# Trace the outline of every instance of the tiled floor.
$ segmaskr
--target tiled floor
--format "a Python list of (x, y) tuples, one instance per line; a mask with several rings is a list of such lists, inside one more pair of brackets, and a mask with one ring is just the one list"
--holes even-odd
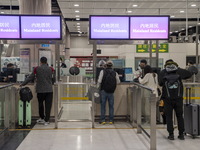
[[(113, 125), (99, 125), (97, 122), (95, 125), (95, 129), (91, 129), (91, 123), (87, 122), (87, 123), (81, 122), (83, 123), (77, 122), (60, 122), (58, 130), (54, 130), (54, 123), (52, 123), (48, 126), (45, 126), (37, 124), (34, 128), (36, 130), (32, 130), (18, 148), (17, 150), (36, 150), (34, 149), (43, 150), (103, 150), (149, 150), (149, 139), (145, 135), (136, 133), (136, 129), (131, 129), (131, 127), (128, 123), (122, 122), (117, 122)], [(164, 129), (157, 129), (157, 150), (199, 150), (200, 137), (193, 139), (187, 135), (185, 140), (183, 141), (177, 139), (177, 134), (175, 131), (175, 140), (171, 141), (166, 138), (167, 132), (164, 126), (158, 127)]]

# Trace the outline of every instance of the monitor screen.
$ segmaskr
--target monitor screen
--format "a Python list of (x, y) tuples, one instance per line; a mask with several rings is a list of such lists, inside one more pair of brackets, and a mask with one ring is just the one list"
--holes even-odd
[(103, 39), (108, 40), (125, 39), (129, 39), (129, 17), (127, 16), (90, 16), (90, 39), (93, 40)]
[(59, 39), (57, 40), (62, 39), (62, 32), (61, 21), (61, 17), (59, 16), (21, 16), (21, 38), (24, 39)]
[(133, 16), (131, 17), (130, 18), (130, 39), (141, 40), (168, 40), (169, 38), (169, 16)]
[(14, 16), (5, 15), (1, 15), (0, 18), (0, 39), (19, 39), (20, 37), (20, 29), (19, 16), (16, 16), (12, 15)]

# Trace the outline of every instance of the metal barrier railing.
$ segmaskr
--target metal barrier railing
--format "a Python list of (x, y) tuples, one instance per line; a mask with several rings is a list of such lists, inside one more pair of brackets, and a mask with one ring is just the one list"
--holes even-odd
[[(133, 85), (133, 87), (131, 87), (127, 88), (128, 112), (130, 116), (130, 120), (132, 124), (133, 127), (137, 127), (137, 133), (142, 133), (142, 130), (150, 139), (150, 150), (156, 150), (156, 103), (158, 99), (151, 89), (147, 87), (137, 83), (132, 83)], [(146, 90), (150, 92), (149, 100), (150, 104), (150, 135), (146, 130), (146, 129), (142, 127), (142, 97), (144, 96), (142, 90)]]
[[(91, 105), (90, 110), (91, 116), (92, 128), (94, 128), (94, 118), (95, 112), (94, 114), (95, 109), (94, 100), (94, 95), (93, 93), (91, 99), (88, 98), (88, 94), (86, 97), (86, 93), (88, 93), (89, 89), (90, 86), (94, 86), (94, 84), (90, 83), (71, 82), (57, 82), (54, 86), (54, 106), (55, 124), (55, 128), (58, 128), (58, 123), (59, 121), (64, 122), (63, 120), (60, 120), (59, 116), (61, 116), (61, 111), (62, 113), (63, 109), (61, 102), (62, 101), (66, 100), (68, 101), (72, 100), (70, 101), (78, 100), (79, 102), (82, 101), (91, 101)], [(86, 121), (86, 119), (82, 120), (83, 121)], [(81, 121), (81, 120), (74, 120), (77, 121)], [(74, 86), (72, 87), (70, 89), (70, 86)], [(84, 86), (85, 86), (85, 88), (81, 87)], [(64, 97), (63, 95), (64, 93)]]
[(0, 129), (1, 129), (0, 133), (1, 133), (7, 129), (13, 127), (15, 127), (16, 119), (17, 119), (16, 114), (16, 88), (12, 86), (15, 84), (6, 84), (8, 85), (0, 86)]

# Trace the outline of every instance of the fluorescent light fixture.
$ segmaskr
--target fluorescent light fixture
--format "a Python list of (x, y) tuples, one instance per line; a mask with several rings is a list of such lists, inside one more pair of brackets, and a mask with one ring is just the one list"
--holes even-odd
[(80, 25), (80, 23), (77, 23), (77, 25)]
[(4, 12), (1, 12), (1, 14), (4, 14)]
[(173, 15), (169, 17), (173, 18), (176, 16)]
[(189, 26), (190, 29), (192, 26)]
[(80, 28), (80, 26), (77, 26), (77, 28)]
[(77, 13), (81, 12), (79, 10), (75, 10), (76, 14)]
[(139, 7), (138, 6), (137, 4), (135, 4), (131, 6), (135, 7)]
[(79, 7), (79, 4), (74, 4), (75, 7)]
[(132, 11), (130, 10), (128, 10), (127, 13), (132, 13)]
[(77, 15), (75, 17), (77, 18), (81, 16)]
[(184, 13), (183, 9), (182, 11), (181, 9), (180, 13)]
[(171, 35), (173, 32), (170, 32)]
[(185, 30), (185, 28), (180, 29), (183, 30)]
[(200, 24), (199, 22), (198, 24)]
[(81, 34), (77, 35), (80, 36), (81, 36)]
[(177, 33), (179, 31), (174, 31)]
[(76, 20), (80, 20), (80, 18), (76, 18)]
[(190, 6), (195, 7), (196, 7), (196, 4), (193, 4)]

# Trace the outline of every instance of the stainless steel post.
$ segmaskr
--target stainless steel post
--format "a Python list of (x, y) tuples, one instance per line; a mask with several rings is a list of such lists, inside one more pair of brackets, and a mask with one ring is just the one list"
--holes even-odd
[(159, 65), (159, 42), (160, 41), (156, 40), (156, 66), (158, 69)]
[(131, 92), (132, 90), (132, 95), (131, 93), (132, 99), (131, 98), (132, 104), (132, 106), (131, 104), (132, 109), (133, 123), (133, 125), (132, 123), (133, 127), (137, 127), (137, 124), (135, 122), (137, 119), (137, 107), (136, 109), (137, 105), (137, 91), (135, 85), (133, 88), (132, 86)]
[(96, 75), (96, 68), (97, 54), (97, 43), (98, 42), (94, 41), (93, 46), (93, 80), (95, 83)]
[(152, 40), (150, 40), (149, 45), (149, 63), (151, 67), (152, 65)]
[(9, 128), (10, 113), (9, 112), (9, 100), (10, 102), (9, 89), (7, 88), (5, 88), (5, 94), (4, 92), (5, 96), (5, 109), (4, 120), (4, 124), (5, 128)]
[(59, 83), (60, 79), (60, 47), (58, 43), (56, 43), (55, 46), (56, 60), (57, 65), (56, 63), (57, 69), (57, 80)]
[(16, 105), (17, 105), (16, 101), (17, 103), (16, 96), (16, 88), (15, 87), (11, 87), (10, 93), (11, 92), (10, 94), (11, 98), (10, 97), (11, 101), (11, 128), (15, 128), (16, 118), (16, 112), (17, 114), (16, 109)]
[(141, 106), (142, 102), (141, 104), (142, 100), (141, 89), (142, 88), (138, 87), (136, 92), (138, 92), (136, 94), (137, 96), (135, 100), (138, 101), (135, 103), (137, 103), (136, 107), (137, 105), (136, 111), (138, 112), (136, 113), (137, 117), (137, 133), (142, 133), (142, 131), (140, 127), (141, 125), (141, 109), (142, 111)]
[(56, 84), (54, 86), (54, 108), (55, 122), (55, 129), (59, 128), (58, 127), (58, 86), (60, 85)]
[(198, 52), (198, 48), (199, 44), (198, 45), (199, 37), (198, 30), (199, 30), (198, 26), (199, 20), (199, 12), (198, 10), (197, 18), (196, 31), (196, 66), (198, 67), (199, 62), (198, 57), (199, 57), (198, 54), (199, 56)]
[(92, 128), (94, 128), (94, 116), (95, 118), (94, 113), (94, 92), (92, 92)]
[(150, 124), (150, 150), (156, 150), (156, 105), (157, 99), (156, 95), (152, 93), (151, 95), (150, 102), (150, 111), (151, 115)]

